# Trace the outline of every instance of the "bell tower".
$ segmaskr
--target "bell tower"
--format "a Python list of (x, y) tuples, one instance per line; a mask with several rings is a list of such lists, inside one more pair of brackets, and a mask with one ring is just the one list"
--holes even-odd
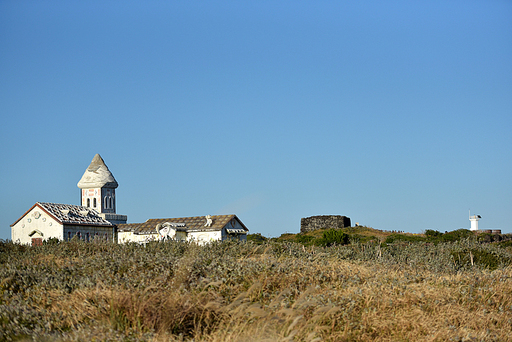
[(105, 219), (115, 224), (126, 223), (127, 219), (127, 215), (116, 215), (116, 197), (115, 190), (119, 185), (99, 154), (96, 154), (77, 185), (81, 190), (81, 205), (87, 207), (94, 209)]

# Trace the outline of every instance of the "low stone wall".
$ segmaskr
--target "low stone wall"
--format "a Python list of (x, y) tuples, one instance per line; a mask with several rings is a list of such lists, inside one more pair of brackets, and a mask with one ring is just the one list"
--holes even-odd
[(305, 218), (301, 218), (301, 233), (305, 233), (319, 229), (332, 228), (342, 228), (351, 226), (351, 221), (349, 217), (337, 215), (322, 215), (320, 216), (313, 216)]

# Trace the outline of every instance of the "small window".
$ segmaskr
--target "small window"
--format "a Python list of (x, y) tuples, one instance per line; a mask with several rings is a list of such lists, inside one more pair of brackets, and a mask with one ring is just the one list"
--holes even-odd
[(86, 241), (89, 242), (90, 240), (90, 234), (88, 231), (86, 234)]
[(87, 198), (87, 207), (90, 207), (90, 198)]
[(93, 200), (93, 206), (95, 209), (97, 205), (97, 201), (95, 197)]

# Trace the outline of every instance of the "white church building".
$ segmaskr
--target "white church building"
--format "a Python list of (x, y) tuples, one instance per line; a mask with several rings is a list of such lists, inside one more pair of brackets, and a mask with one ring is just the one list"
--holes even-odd
[(43, 241), (52, 238), (68, 241), (74, 238), (89, 242), (96, 241), (105, 241), (122, 243), (169, 239), (181, 241), (193, 241), (201, 244), (211, 241), (231, 239), (245, 241), (248, 230), (236, 215), (223, 215), (176, 218), (150, 219), (143, 223), (127, 223), (127, 216), (116, 214), (116, 197), (115, 190), (118, 186), (117, 182), (100, 155), (96, 154), (77, 185), (80, 189), (81, 205), (77, 205), (37, 202), (11, 225), (11, 235), (12, 241), (24, 244), (41, 245)]

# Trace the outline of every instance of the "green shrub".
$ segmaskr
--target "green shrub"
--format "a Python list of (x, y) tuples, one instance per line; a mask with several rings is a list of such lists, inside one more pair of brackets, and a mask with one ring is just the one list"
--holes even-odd
[(406, 242), (422, 242), (426, 241), (426, 238), (419, 236), (407, 235), (403, 234), (393, 233), (386, 238), (385, 243)]
[(350, 242), (351, 243), (366, 243), (374, 241), (378, 241), (381, 240), (377, 237), (372, 235), (371, 236), (358, 234), (349, 234)]
[(469, 230), (465, 229), (461, 229), (449, 232), (448, 232), (438, 237), (438, 241), (443, 242), (452, 242), (459, 241), (463, 239), (474, 238), (475, 234)]
[(452, 251), (451, 254), (453, 258), (455, 263), (460, 267), (467, 267), (476, 265), (490, 270), (496, 270), (501, 264), (511, 260), (505, 260), (508, 258), (501, 258), (497, 255), (492, 253), (492, 252), (480, 249), (472, 248), (472, 249), (461, 251)]
[(498, 243), (498, 246), (506, 248), (504, 247), (512, 247), (512, 240), (507, 240), (509, 241), (502, 241)]
[(247, 237), (247, 241), (249, 241), (253, 242), (257, 244), (262, 244), (268, 240), (267, 238), (263, 236), (259, 233), (254, 233), (256, 234), (248, 234)]
[(498, 242), (502, 240), (503, 239), (501, 235), (499, 234), (481, 233), (477, 235), (477, 240), (481, 242), (487, 243), (494, 242)]
[(425, 231), (425, 235), (430, 238), (435, 238), (440, 236), (444, 234), (440, 232), (435, 230), (428, 229)]
[(327, 247), (335, 245), (345, 245), (349, 243), (350, 238), (348, 234), (346, 234), (340, 230), (334, 229), (330, 229), (330, 230), (323, 232), (323, 236), (321, 239), (317, 239), (319, 245), (323, 246), (327, 246)]
[(57, 238), (50, 238), (45, 240), (44, 239), (43, 244), (49, 245), (53, 245), (61, 243), (59, 242), (61, 241)]
[(296, 239), (297, 242), (303, 244), (309, 244), (315, 239), (314, 237), (309, 235), (297, 234)]

